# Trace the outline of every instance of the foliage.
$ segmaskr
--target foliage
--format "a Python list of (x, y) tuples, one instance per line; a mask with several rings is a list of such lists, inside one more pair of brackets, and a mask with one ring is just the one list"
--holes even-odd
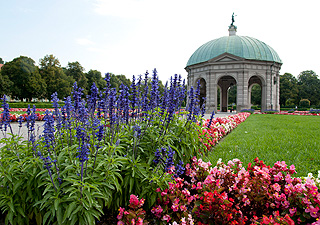
[[(185, 112), (180, 109), (186, 93), (181, 77), (175, 76), (162, 96), (158, 94), (158, 75), (154, 69), (151, 82), (151, 90), (148, 86), (148, 72), (143, 82), (136, 82), (134, 76), (130, 89), (122, 84), (118, 93), (110, 85), (110, 75), (106, 75), (106, 87), (103, 91), (99, 91), (94, 83), (91, 89), (91, 95), (84, 101), (81, 88), (74, 84), (71, 96), (67, 97), (64, 102), (64, 106), (60, 108), (57, 92), (52, 95), (54, 110), (44, 112), (44, 131), (38, 141), (34, 127), (36, 116), (36, 108), (29, 108), (25, 119), (28, 130), (28, 143), (23, 143), (18, 137), (6, 138), (1, 141), (4, 145), (0, 152), (1, 165), (0, 177), (5, 177), (0, 182), (0, 209), (6, 213), (6, 222), (13, 224), (26, 224), (32, 221), (45, 224), (55, 223), (60, 224), (93, 224), (104, 214), (105, 210), (114, 211), (127, 202), (130, 194), (138, 194), (146, 200), (145, 207), (150, 208), (156, 200), (156, 187), (166, 187), (173, 176), (179, 175), (183, 169), (183, 164), (189, 161), (193, 155), (200, 156), (204, 149), (198, 137), (200, 128), (196, 122), (203, 110), (197, 107), (199, 88), (189, 93), (190, 102)], [(1, 126), (1, 130), (4, 124), (9, 124), (9, 106), (4, 100)], [(178, 172), (172, 175), (165, 173), (176, 166)], [(33, 181), (27, 196), (25, 192), (28, 183), (23, 181)], [(18, 212), (21, 216), (13, 217)]]
[(312, 106), (313, 105), (318, 105), (320, 102), (320, 81), (317, 74), (313, 71), (312, 70), (308, 70), (300, 73), (298, 77), (299, 91), (299, 99), (309, 99)]
[(288, 98), (285, 102), (285, 106), (288, 107), (295, 107), (295, 100), (290, 98)]
[(310, 101), (307, 99), (301, 99), (299, 102), (299, 106), (301, 107), (305, 107), (306, 108), (310, 107)]
[(50, 100), (52, 93), (57, 92), (59, 97), (62, 98), (67, 97), (68, 95), (71, 91), (72, 84), (74, 83), (74, 79), (71, 77), (66, 75), (61, 67), (60, 63), (58, 59), (52, 55), (47, 55), (42, 59), (40, 59), (40, 70), (39, 70), (42, 77), (45, 81), (47, 86), (47, 91), (45, 97)]
[(4, 62), (2, 58), (0, 56), (0, 64), (4, 64)]
[(261, 87), (259, 84), (255, 84), (252, 86), (251, 93), (251, 104), (256, 105), (261, 105), (261, 97), (262, 93), (260, 92), (262, 92)]
[[(88, 81), (88, 87), (92, 87), (93, 83), (95, 83), (98, 89), (101, 90), (106, 86), (106, 82), (102, 77), (100, 72), (96, 70), (90, 70), (85, 74)], [(86, 91), (88, 92), (89, 96), (91, 93), (90, 89)], [(129, 84), (128, 88), (130, 86)]]
[(10, 94), (10, 88), (13, 84), (10, 80), (8, 76), (9, 75), (3, 74), (1, 73), (1, 69), (0, 72), (0, 96), (4, 95), (5, 94)]
[(85, 95), (88, 94), (87, 90), (89, 89), (88, 84), (88, 80), (84, 72), (85, 69), (82, 66), (78, 61), (74, 62), (68, 62), (68, 64), (65, 70), (64, 69), (65, 74), (69, 77), (72, 77), (77, 83), (80, 88), (82, 88), (83, 91)]
[(45, 82), (42, 78), (37, 67), (32, 59), (25, 56), (21, 56), (16, 58), (9, 62), (8, 62), (2, 67), (1, 72), (2, 76), (7, 76), (12, 83), (10, 87), (10, 92), (12, 97), (20, 99), (26, 98), (30, 100), (32, 98), (41, 98), (45, 92), (46, 88)]
[(299, 95), (298, 83), (297, 79), (293, 75), (289, 73), (286, 73), (280, 76), (280, 105), (282, 106), (286, 105), (287, 107), (287, 100), (290, 99), (294, 102), (290, 105), (289, 106), (293, 106), (298, 104), (298, 93)]

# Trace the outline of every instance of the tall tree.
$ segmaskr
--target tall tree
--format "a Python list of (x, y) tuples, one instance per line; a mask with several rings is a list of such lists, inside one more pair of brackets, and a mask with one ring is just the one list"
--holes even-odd
[(100, 72), (96, 70), (90, 70), (85, 74), (88, 81), (88, 84), (87, 89), (89, 95), (91, 93), (90, 89), (93, 84), (94, 82), (100, 91), (101, 90), (106, 86), (106, 82), (102, 77), (101, 72)]
[(111, 88), (116, 88), (118, 90), (121, 84), (126, 85), (124, 86), (130, 87), (131, 83), (130, 79), (129, 79), (124, 75), (115, 75), (111, 73), (110, 76), (110, 84)]
[(10, 88), (13, 83), (13, 81), (12, 83), (7, 75), (2, 75), (1, 70), (0, 71), (0, 96), (3, 96), (4, 94), (8, 95), (12, 94), (10, 92)]
[(88, 85), (88, 81), (84, 73), (84, 69), (78, 61), (74, 62), (69, 62), (67, 67), (66, 70), (66, 75), (72, 77), (77, 83), (79, 88), (80, 86), (83, 90), (84, 94), (87, 94)]
[(0, 64), (4, 64), (4, 62), (2, 58), (0, 56)]
[(74, 80), (73, 78), (66, 75), (61, 67), (59, 60), (55, 56), (51, 55), (47, 55), (42, 59), (40, 59), (40, 73), (41, 75), (44, 79), (46, 83), (47, 87), (47, 92), (45, 97), (48, 99), (51, 99), (51, 95), (55, 92), (57, 92), (60, 99), (69, 95), (71, 91)]
[(299, 94), (298, 83), (297, 79), (293, 75), (289, 73), (284, 73), (286, 74), (280, 75), (280, 104), (281, 106), (285, 106), (288, 99), (290, 99), (295, 103), (293, 104), (297, 105), (299, 101), (298, 94)]
[(34, 60), (28, 57), (24, 56), (19, 56), (21, 57), (16, 58), (11, 61), (6, 63), (2, 68), (1, 72), (3, 76), (7, 76), (11, 80), (12, 84), (10, 87), (11, 96), (15, 98), (21, 99), (25, 98), (29, 100), (33, 98), (41, 98), (45, 96), (46, 90), (46, 85), (44, 80), (41, 76), (38, 68), (35, 64)]
[(298, 77), (299, 93), (299, 100), (302, 99), (307, 99), (309, 100), (311, 105), (319, 105), (320, 103), (320, 81), (317, 74), (313, 71), (311, 70), (307, 70), (302, 72), (301, 72)]

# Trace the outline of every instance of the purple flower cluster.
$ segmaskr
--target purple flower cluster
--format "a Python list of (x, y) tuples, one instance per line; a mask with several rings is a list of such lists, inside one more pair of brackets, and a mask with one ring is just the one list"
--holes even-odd
[(5, 133), (7, 132), (7, 131), (8, 126), (11, 130), (10, 121), (11, 121), (10, 116), (10, 110), (9, 105), (6, 101), (6, 95), (4, 95), (2, 99), (2, 105), (3, 111), (0, 116), (0, 130), (2, 130), (2, 128)]

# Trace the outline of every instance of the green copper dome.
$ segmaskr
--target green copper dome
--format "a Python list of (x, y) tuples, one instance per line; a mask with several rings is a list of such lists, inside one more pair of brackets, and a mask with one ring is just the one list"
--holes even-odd
[(198, 63), (205, 62), (220, 55), (224, 53), (229, 53), (233, 55), (238, 56), (245, 59), (276, 62), (282, 64), (282, 62), (276, 51), (269, 46), (263, 42), (251, 37), (234, 35), (232, 36), (226, 36), (216, 39), (210, 41), (204, 44), (197, 49), (192, 55), (188, 61), (187, 66), (193, 65)]

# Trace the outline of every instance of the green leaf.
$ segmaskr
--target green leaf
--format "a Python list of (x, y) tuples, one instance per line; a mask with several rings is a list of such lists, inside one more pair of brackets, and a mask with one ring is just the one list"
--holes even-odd
[[(51, 212), (49, 211), (47, 212), (46, 213), (43, 218), (43, 224), (46, 224), (46, 222), (48, 218), (51, 214)], [(50, 222), (50, 221), (49, 220), (49, 222)]]
[(55, 199), (54, 203), (54, 207), (57, 212), (59, 204), (60, 203), (60, 199), (58, 198), (56, 199)]
[(61, 205), (60, 205), (56, 213), (57, 220), (59, 225), (62, 224), (63, 215), (62, 210), (62, 209)]

